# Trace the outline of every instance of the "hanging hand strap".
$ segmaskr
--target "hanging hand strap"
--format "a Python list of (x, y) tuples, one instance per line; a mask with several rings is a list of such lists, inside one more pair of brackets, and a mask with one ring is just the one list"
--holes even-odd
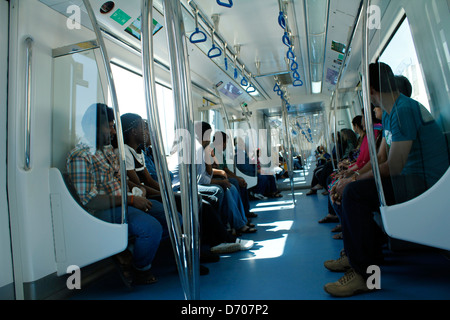
[(233, 6), (233, 2), (232, 0), (228, 0), (228, 2), (223, 2), (219, 0), (217, 0), (217, 4), (225, 7), (230, 8)]

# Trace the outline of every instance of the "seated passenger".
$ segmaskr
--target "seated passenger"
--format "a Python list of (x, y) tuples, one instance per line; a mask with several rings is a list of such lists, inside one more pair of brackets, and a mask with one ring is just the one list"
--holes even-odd
[(240, 192), (241, 200), (243, 204), (246, 216), (248, 218), (256, 217), (257, 215), (251, 212), (250, 213), (249, 195), (247, 187), (247, 183), (244, 178), (238, 176), (228, 168), (226, 161), (226, 156), (225, 151), (227, 147), (228, 135), (224, 132), (218, 131), (214, 134), (213, 141), (213, 147), (212, 156), (214, 159), (214, 176), (222, 177), (232, 183)]
[[(350, 166), (347, 170), (341, 171), (329, 185), (328, 188), (331, 189), (338, 179), (344, 179), (352, 176), (356, 171), (359, 175), (365, 173), (372, 169), (370, 160), (367, 136), (365, 136), (361, 148), (362, 149), (356, 163)], [(381, 126), (383, 112), (380, 106), (374, 106), (372, 103), (372, 115), (374, 135), (376, 142), (376, 147), (378, 162), (381, 164), (387, 160), (386, 148), (380, 148), (382, 137), (382, 124)], [(412, 87), (408, 79), (403, 76), (395, 76), (398, 91), (408, 97), (411, 97)], [(328, 208), (328, 215), (320, 221), (325, 222), (332, 222), (337, 221), (337, 216), (341, 211), (340, 205), (332, 204), (331, 198), (329, 199)], [(337, 225), (331, 232), (341, 232), (341, 225)], [(343, 235), (342, 232), (333, 236), (334, 239), (342, 239)], [(363, 116), (362, 121), (365, 131), (365, 120)], [(364, 109), (362, 109), (362, 113), (364, 116)]]
[[(145, 157), (142, 148), (150, 139), (149, 127), (138, 114), (128, 113), (121, 116), (122, 128), (125, 147), (125, 154), (127, 174), (130, 181), (144, 187), (148, 198), (162, 202), (162, 200), (159, 183), (153, 179), (146, 167)], [(203, 234), (206, 237), (209, 230), (218, 228), (212, 224), (220, 222), (214, 220), (214, 214), (205, 211), (210, 210), (205, 203), (204, 207), (200, 194), (198, 198), (199, 204), (199, 213), (200, 234), (201, 238), (200, 243), (203, 244)], [(200, 246), (200, 261), (205, 262), (218, 261), (220, 257), (211, 255), (210, 251), (203, 246)], [(174, 198), (178, 212), (182, 212), (182, 204), (181, 193), (174, 193)], [(208, 274), (208, 269), (200, 264), (200, 275)], [(178, 213), (180, 223), (182, 223), (182, 218), (180, 213)]]
[(273, 174), (268, 174), (263, 172), (261, 166), (260, 159), (260, 149), (257, 149), (256, 155), (257, 163), (257, 185), (250, 190), (253, 192), (253, 196), (257, 199), (263, 200), (269, 198), (278, 198), (282, 197), (281, 193), (279, 192), (277, 187), (276, 180)]
[[(69, 154), (67, 160), (67, 170), (72, 183), (82, 203), (95, 216), (103, 220), (113, 223), (120, 223), (122, 215), (122, 203), (119, 162), (110, 143), (111, 135), (115, 134), (114, 123), (114, 116), (111, 108), (99, 103), (91, 105), (84, 114), (81, 125), (85, 134), (85, 141), (80, 142)], [(149, 284), (157, 281), (156, 277), (150, 271), (151, 265), (159, 246), (163, 233), (163, 228), (160, 222), (153, 215), (159, 216), (164, 213), (161, 204), (154, 201), (150, 201), (143, 197), (131, 195), (127, 197), (128, 209), (127, 219), (129, 235), (135, 238), (132, 260), (132, 266), (128, 265), (124, 261), (120, 262), (122, 277), (128, 286), (132, 283), (139, 284)]]
[[(438, 181), (448, 168), (449, 164), (447, 154), (441, 151), (445, 149), (445, 139), (440, 129), (428, 111), (416, 101), (407, 97), (398, 91), (391, 68), (383, 62), (369, 65), (370, 95), (373, 105), (383, 108), (383, 138), (381, 148), (389, 146), (387, 160), (379, 165), (379, 170), (381, 177), (386, 203), (390, 205), (407, 201), (419, 195)], [(369, 292), (366, 282), (368, 277), (367, 268), (371, 265), (377, 265), (382, 257), (380, 242), (381, 230), (374, 220), (372, 212), (379, 210), (379, 204), (378, 194), (372, 170), (362, 174), (353, 176), (351, 184), (348, 180), (341, 180), (332, 190), (333, 201), (342, 203), (341, 221), (342, 225), (345, 255), (338, 259), (326, 261), (325, 266), (329, 269), (335, 271), (347, 271), (346, 275), (337, 282), (325, 284), (325, 291), (335, 296), (350, 296), (360, 292)]]
[(213, 170), (212, 166), (213, 160), (211, 156), (212, 150), (210, 144), (211, 126), (205, 122), (197, 122), (195, 128), (197, 150), (196, 148), (197, 155), (196, 159), (202, 159), (200, 169), (197, 173), (200, 175), (199, 184), (204, 186), (213, 185), (219, 185), (224, 190), (224, 200), (222, 208), (223, 217), (235, 231), (237, 235), (244, 233), (251, 233), (256, 232), (256, 229), (248, 225), (248, 222), (239, 192), (234, 185), (227, 180), (219, 179), (213, 177)]
[[(253, 241), (249, 240), (245, 240), (238, 238), (234, 235), (229, 234), (225, 226), (228, 221), (226, 219), (233, 213), (229, 213), (225, 204), (227, 201), (225, 196), (228, 192), (219, 185), (214, 183), (211, 176), (213, 166), (209, 165), (209, 169), (211, 173), (207, 173), (207, 168), (205, 160), (205, 156), (209, 154), (208, 162), (211, 163), (210, 156), (211, 152), (210, 148), (207, 153), (205, 149), (209, 144), (209, 140), (201, 144), (196, 137), (193, 141), (196, 147), (197, 186), (199, 194), (201, 194), (204, 201), (208, 203), (216, 210), (211, 211), (217, 215), (220, 225), (216, 224), (217, 228), (209, 230), (210, 242), (212, 245), (211, 251), (219, 253), (236, 251), (235, 243), (239, 244), (238, 250), (249, 250), (253, 245)], [(174, 190), (180, 190), (180, 165), (184, 160), (181, 155), (183, 145), (182, 140), (188, 137), (181, 137), (174, 142), (169, 160), (170, 168), (174, 175), (172, 183)], [(195, 127), (197, 132), (196, 136), (202, 137), (205, 132), (205, 138), (209, 139), (211, 129), (210, 125), (204, 122), (196, 122)], [(225, 221), (221, 218), (225, 214)]]

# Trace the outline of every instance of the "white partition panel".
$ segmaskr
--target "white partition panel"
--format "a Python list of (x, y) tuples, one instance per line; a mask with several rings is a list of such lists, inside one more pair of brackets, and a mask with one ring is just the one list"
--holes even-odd
[(66, 275), (68, 266), (75, 265), (80, 268), (125, 250), (128, 243), (128, 224), (114, 224), (106, 222), (96, 218), (79, 206), (70, 193), (65, 184), (62, 176), (59, 170), (55, 168), (51, 168), (49, 174), (51, 193), (50, 195), (54, 234), (57, 268), (57, 275)]
[(444, 176), (431, 188), (421, 195), (409, 201), (397, 205), (381, 207), (381, 213), (384, 227), (387, 234), (393, 238), (412, 242), (442, 249), (450, 250), (450, 199), (448, 191), (448, 186), (450, 182), (450, 170), (447, 170)]

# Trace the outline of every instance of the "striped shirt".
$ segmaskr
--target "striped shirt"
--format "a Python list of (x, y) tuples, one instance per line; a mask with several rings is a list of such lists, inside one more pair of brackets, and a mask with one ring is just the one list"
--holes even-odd
[(67, 171), (73, 185), (76, 189), (82, 203), (85, 205), (91, 200), (98, 195), (110, 195), (112, 196), (121, 195), (120, 172), (120, 168), (119, 161), (111, 145), (106, 146), (101, 150), (97, 150), (93, 153), (91, 147), (86, 144), (80, 143), (69, 153), (67, 160)]

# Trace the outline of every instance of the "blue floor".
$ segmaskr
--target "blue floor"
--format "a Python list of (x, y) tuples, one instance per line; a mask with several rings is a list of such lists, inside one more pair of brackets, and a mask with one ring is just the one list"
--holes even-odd
[[(210, 271), (209, 275), (200, 277), (200, 297), (204, 300), (323, 300), (334, 299), (323, 290), (323, 286), (328, 282), (336, 281), (342, 274), (329, 272), (323, 266), (324, 260), (337, 258), (343, 245), (342, 240), (333, 240), (331, 230), (336, 224), (321, 224), (317, 222), (327, 214), (326, 196), (320, 195), (306, 196), (307, 189), (295, 191), (296, 207), (292, 203), (291, 191), (283, 191), (283, 198), (265, 200), (251, 203), (252, 211), (259, 215), (252, 221), (257, 225), (258, 233), (245, 235), (244, 239), (253, 239), (256, 245), (249, 251), (243, 251), (221, 256), (220, 262), (204, 264)], [(381, 290), (348, 298), (358, 300), (389, 300), (393, 299), (410, 300), (420, 299), (445, 300), (450, 299), (450, 260), (441, 252), (433, 251), (392, 253), (386, 250), (385, 262), (381, 267)], [(111, 273), (95, 283), (83, 289), (71, 299), (170, 300), (182, 300), (184, 297), (173, 258), (168, 258), (171, 249), (167, 248), (156, 259), (153, 269), (159, 279), (158, 283), (147, 286), (137, 286), (132, 291), (125, 289), (116, 273)]]

